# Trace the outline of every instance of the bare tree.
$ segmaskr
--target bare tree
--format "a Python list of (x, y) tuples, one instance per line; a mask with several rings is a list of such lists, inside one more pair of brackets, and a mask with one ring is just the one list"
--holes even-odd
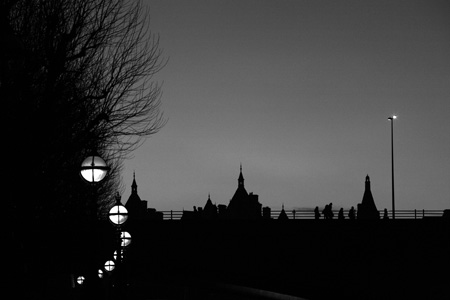
[(66, 43), (67, 63), (77, 69), (85, 70), (83, 80), (84, 100), (92, 103), (92, 110), (95, 116), (103, 115), (107, 120), (99, 130), (98, 137), (109, 151), (120, 157), (135, 149), (139, 142), (140, 138), (156, 133), (164, 125), (164, 121), (159, 111), (161, 88), (152, 81), (152, 77), (165, 65), (160, 58), (159, 37), (152, 35), (148, 32), (148, 22), (147, 15), (142, 14), (142, 7), (140, 2), (106, 1), (87, 2), (95, 6), (91, 8), (84, 6), (78, 14), (74, 15), (68, 27), (70, 37)]
[[(83, 198), (88, 193), (74, 177), (81, 161), (94, 149), (106, 159), (112, 168), (111, 174), (99, 190), (100, 199), (110, 199), (120, 184), (119, 175), (122, 160), (141, 144), (142, 139), (159, 131), (166, 123), (160, 110), (161, 86), (153, 81), (153, 76), (165, 65), (159, 45), (159, 37), (149, 32), (148, 11), (144, 10), (141, 1), (123, 0), (13, 0), (3, 2), (0, 15), (2, 38), (6, 43), (1, 55), (0, 94), (5, 101), (8, 114), (7, 123), (18, 124), (26, 128), (26, 133), (18, 137), (16, 132), (7, 137), (16, 147), (10, 155), (16, 155), (33, 145), (32, 153), (23, 153), (32, 169), (31, 176), (36, 186), (35, 192), (39, 191), (55, 201), (40, 201), (48, 207), (60, 202), (65, 212), (70, 209), (67, 203), (76, 203), (76, 199)], [(73, 201), (60, 201), (71, 197)]]
[[(82, 265), (83, 261), (78, 252), (86, 250), (85, 245), (80, 243), (90, 231), (79, 231), (86, 224), (84, 216), (93, 198), (98, 200), (98, 207), (105, 209), (120, 186), (120, 172), (123, 159), (138, 147), (143, 138), (158, 132), (166, 124), (160, 110), (161, 87), (153, 81), (153, 76), (165, 65), (159, 45), (159, 37), (149, 32), (148, 12), (144, 10), (141, 2), (132, 0), (2, 0), (0, 4), (0, 100), (2, 104), (2, 147), (4, 158), (4, 180), (7, 215), (6, 224), (15, 229), (7, 230), (13, 252), (10, 257), (17, 263), (8, 275), (22, 283), (15, 287), (15, 291), (25, 291), (24, 298), (38, 297), (36, 293), (48, 285), (47, 278), (63, 278), (63, 274), (73, 272), (73, 267), (66, 263), (71, 260), (73, 266)], [(95, 150), (106, 160), (111, 169), (107, 178), (94, 188), (82, 180), (79, 175), (80, 163)], [(60, 295), (51, 298), (69, 298)], [(47, 291), (59, 290), (50, 287)], [(47, 232), (50, 227), (54, 235)]]
[[(106, 146), (116, 146), (107, 149), (115, 152), (119, 158), (135, 149), (140, 137), (148, 136), (159, 131), (165, 123), (160, 112), (160, 86), (152, 82), (152, 77), (163, 67), (165, 62), (161, 60), (161, 51), (159, 47), (159, 37), (151, 34), (148, 29), (148, 14), (144, 13), (140, 1), (104, 0), (89, 0), (69, 1), (30, 1), (18, 1), (11, 15), (13, 28), (18, 31), (27, 25), (28, 34), (32, 37), (33, 47), (43, 54), (42, 60), (42, 73), (46, 76), (44, 95), (48, 96), (60, 87), (61, 82), (65, 84), (69, 83), (73, 94), (69, 95), (75, 106), (83, 111), (90, 122), (86, 122), (84, 128), (80, 128), (83, 135), (91, 133), (99, 116), (103, 116), (107, 121), (94, 133)], [(54, 104), (46, 98), (45, 103), (49, 105)]]

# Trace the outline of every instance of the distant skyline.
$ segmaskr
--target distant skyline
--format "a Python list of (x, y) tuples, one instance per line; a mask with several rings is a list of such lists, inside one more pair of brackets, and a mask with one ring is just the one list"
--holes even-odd
[(235, 191), (241, 162), (247, 191), (258, 194), (260, 203), (271, 208), (312, 208), (332, 202), (335, 208), (356, 206), (363, 199), (365, 175), (370, 175), (372, 194), (378, 209), (391, 208), (390, 116), (396, 113), (394, 132), (396, 209), (450, 209), (450, 54), (450, 3), (445, 1), (161, 1), (144, 1), (150, 12), (150, 31), (160, 35), (161, 48), (170, 62), (154, 79), (163, 84), (162, 108), (169, 122), (160, 132), (152, 136), (125, 161), (122, 176), (124, 202), (128, 199), (135, 170), (139, 196), (156, 210), (191, 210), (193, 206), (204, 206), (210, 193), (213, 203), (228, 205)]

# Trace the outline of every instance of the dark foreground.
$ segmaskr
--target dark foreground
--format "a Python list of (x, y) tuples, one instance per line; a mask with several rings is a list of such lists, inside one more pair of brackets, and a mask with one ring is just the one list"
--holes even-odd
[[(415, 220), (343, 221), (307, 220), (241, 222), (223, 221), (157, 221), (144, 223), (130, 223), (126, 229), (132, 236), (132, 242), (126, 251), (122, 271), (122, 287), (111, 289), (109, 285), (113, 277), (106, 278), (94, 298), (149, 299), (379, 299), (450, 299), (450, 222), (441, 218)], [(81, 238), (73, 250), (74, 237), (83, 236), (78, 233), (65, 231), (64, 227), (54, 228), (45, 233), (54, 237), (50, 243), (39, 243), (42, 231), (30, 233), (27, 237), (35, 240), (20, 244), (25, 247), (34, 244), (36, 249), (16, 249), (11, 261), (18, 264), (12, 276), (14, 284), (10, 286), (25, 298), (37, 299), (42, 297), (60, 299), (63, 294), (69, 299), (88, 298), (94, 295), (66, 279), (88, 270), (87, 266), (112, 257), (114, 235), (110, 225), (105, 223), (98, 227), (94, 240)], [(66, 243), (65, 251), (53, 251), (59, 246), (58, 239)], [(87, 237), (93, 232), (84, 228)], [(35, 255), (35, 261), (28, 255)]]

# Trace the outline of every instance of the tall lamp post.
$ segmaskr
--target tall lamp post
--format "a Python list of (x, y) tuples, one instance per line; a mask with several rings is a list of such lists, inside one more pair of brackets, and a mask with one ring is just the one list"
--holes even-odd
[(89, 212), (92, 214), (92, 220), (96, 221), (97, 211), (97, 200), (95, 194), (95, 184), (98, 183), (104, 179), (110, 169), (102, 158), (95, 153), (93, 153), (84, 160), (81, 165), (80, 172), (81, 177), (86, 181), (92, 185), (92, 197), (91, 204), (92, 206)]
[(109, 219), (116, 229), (116, 232), (118, 240), (116, 246), (116, 250), (114, 256), (116, 263), (116, 281), (117, 289), (115, 294), (118, 296), (118, 299), (122, 299), (122, 295), (124, 294), (123, 285), (123, 275), (124, 270), (121, 270), (122, 266), (122, 261), (123, 249), (131, 243), (131, 236), (127, 231), (122, 231), (122, 227), (128, 218), (128, 212), (126, 208), (122, 205), (120, 200), (121, 198), (117, 192), (116, 199), (116, 203), (110, 210), (108, 214)]
[(395, 201), (394, 182), (394, 140), (393, 136), (394, 128), (394, 120), (398, 117), (395, 115), (392, 116), (387, 119), (390, 120), (391, 126), (391, 167), (392, 175), (391, 173), (392, 181), (392, 219), (395, 219)]
[[(92, 198), (88, 206), (89, 207), (88, 212), (90, 216), (90, 229), (93, 235), (95, 234), (97, 229), (97, 202), (95, 190), (95, 185), (104, 179), (110, 169), (107, 165), (105, 161), (96, 153), (92, 153), (91, 155), (84, 159), (81, 164), (80, 171), (80, 176), (87, 182), (92, 186)], [(87, 282), (90, 286), (89, 293), (93, 293), (96, 288), (96, 283), (98, 274), (90, 271), (87, 277)], [(93, 259), (92, 263), (95, 264), (96, 259), (95, 254), (89, 259)]]

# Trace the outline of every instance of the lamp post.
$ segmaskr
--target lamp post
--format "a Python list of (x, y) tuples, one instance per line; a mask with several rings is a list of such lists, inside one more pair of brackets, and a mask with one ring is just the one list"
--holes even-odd
[(123, 231), (120, 233), (121, 247), (128, 247), (126, 246), (130, 245), (131, 241), (131, 236), (128, 232), (124, 231)]
[(83, 285), (83, 284), (85, 280), (84, 276), (78, 276), (77, 278), (77, 282), (79, 285)]
[(95, 154), (92, 154), (85, 159), (82, 163), (80, 173), (83, 179), (90, 183), (95, 183), (99, 182), (105, 178), (107, 173), (110, 168), (106, 164), (104, 160), (99, 156)]
[[(110, 169), (105, 162), (98, 154), (94, 152), (86, 158), (85, 158), (81, 164), (80, 171), (80, 176), (87, 182), (92, 186), (92, 197), (88, 205), (89, 225), (91, 234), (90, 235), (95, 242), (95, 237), (92, 235), (95, 235), (97, 231), (97, 201), (95, 193), (95, 188), (96, 184), (103, 180), (107, 174)], [(95, 268), (87, 275), (87, 282), (89, 286), (88, 293), (92, 295), (92, 294), (96, 293), (97, 285), (97, 281), (100, 275), (94, 273)], [(90, 258), (92, 260), (89, 265), (92, 269), (96, 259), (94, 249), (93, 254)]]
[(394, 132), (394, 120), (398, 117), (395, 115), (392, 116), (387, 119), (390, 120), (391, 126), (391, 167), (392, 175), (391, 173), (392, 181), (392, 219), (395, 219), (395, 202), (394, 183), (394, 140), (393, 136)]
[(104, 266), (106, 271), (111, 272), (115, 269), (115, 265), (114, 261), (110, 260), (109, 260), (105, 262)]
[(122, 275), (123, 277), (122, 262), (123, 248), (127, 246), (131, 243), (131, 235), (125, 231), (121, 231), (122, 225), (127, 221), (128, 217), (128, 212), (126, 208), (122, 205), (120, 200), (121, 198), (117, 192), (116, 199), (116, 203), (110, 210), (108, 214), (109, 219), (115, 227), (117, 231), (117, 236), (118, 240), (116, 246), (117, 248), (114, 254), (116, 264), (117, 292), (114, 294), (120, 295), (124, 292), (122, 288)]
[(108, 214), (108, 216), (111, 222), (115, 226), (120, 229), (120, 226), (126, 222), (128, 218), (128, 210), (121, 204), (120, 199), (120, 195), (116, 194), (116, 203), (110, 210)]
[(98, 183), (104, 179), (110, 169), (105, 162), (98, 154), (94, 152), (83, 161), (80, 168), (80, 174), (83, 179), (88, 183), (92, 184), (92, 198), (91, 202), (92, 206), (89, 212), (93, 215), (93, 220), (96, 220), (97, 209), (95, 193), (95, 184)]
[(118, 193), (116, 196), (116, 203), (110, 210), (108, 214), (108, 216), (111, 222), (115, 227), (117, 231), (118, 242), (117, 245), (116, 253), (117, 253), (116, 257), (116, 261), (118, 265), (120, 264), (122, 253), (121, 249), (123, 242), (123, 232), (121, 232), (121, 226), (127, 221), (128, 217), (128, 212), (126, 208), (121, 204), (120, 200), (120, 196)]

